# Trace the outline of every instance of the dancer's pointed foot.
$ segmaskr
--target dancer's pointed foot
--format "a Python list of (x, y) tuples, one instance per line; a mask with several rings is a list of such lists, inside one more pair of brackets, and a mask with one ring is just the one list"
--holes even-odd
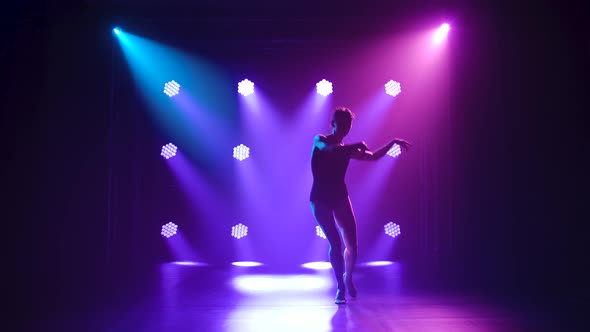
[(346, 286), (346, 287), (348, 290), (349, 294), (352, 298), (356, 298), (357, 296), (357, 291), (353, 283), (352, 279), (352, 275), (348, 275), (347, 273), (344, 273), (344, 278)]
[(346, 302), (345, 294), (346, 292), (344, 288), (339, 288), (336, 293), (335, 304), (345, 304)]

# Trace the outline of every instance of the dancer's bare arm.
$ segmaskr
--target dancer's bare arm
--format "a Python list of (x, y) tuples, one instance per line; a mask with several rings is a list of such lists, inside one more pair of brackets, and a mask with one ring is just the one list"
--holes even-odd
[(359, 153), (367, 149), (366, 143), (362, 142), (346, 145), (335, 144), (330, 142), (329, 141), (326, 136), (322, 135), (316, 135), (314, 139), (314, 144), (318, 149), (322, 151), (350, 153)]
[(381, 148), (374, 152), (369, 150), (362, 150), (352, 151), (351, 158), (362, 160), (375, 161), (380, 159), (392, 148), (395, 143), (399, 145), (407, 151), (411, 145), (411, 144), (405, 140), (396, 138)]

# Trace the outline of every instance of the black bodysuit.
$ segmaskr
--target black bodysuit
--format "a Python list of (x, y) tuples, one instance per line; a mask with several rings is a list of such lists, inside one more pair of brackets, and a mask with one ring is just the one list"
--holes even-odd
[(313, 183), (310, 195), (310, 201), (319, 204), (326, 205), (332, 208), (339, 204), (348, 197), (348, 192), (345, 180), (345, 175), (350, 159), (350, 153), (343, 151), (322, 151), (316, 147), (313, 147), (311, 162), (313, 177)]

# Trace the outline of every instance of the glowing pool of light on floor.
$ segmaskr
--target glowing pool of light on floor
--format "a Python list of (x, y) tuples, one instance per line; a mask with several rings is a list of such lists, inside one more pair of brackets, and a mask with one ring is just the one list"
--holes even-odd
[(370, 262), (365, 263), (362, 265), (369, 266), (386, 266), (391, 265), (394, 263), (390, 261), (372, 261)]
[(237, 262), (232, 262), (232, 265), (240, 267), (252, 267), (259, 266), (263, 265), (263, 264), (259, 262), (247, 261), (241, 261)]
[(207, 264), (206, 263), (190, 261), (177, 261), (169, 263), (171, 264), (185, 266), (207, 266)]
[[(272, 309), (267, 309), (266, 299), (260, 300), (257, 296), (237, 305), (224, 324), (224, 331), (229, 332), (314, 332), (337, 331), (355, 331), (352, 329), (335, 329), (333, 325), (333, 319), (339, 309), (337, 305), (331, 305), (321, 306), (313, 302), (309, 303), (303, 302), (296, 306), (291, 303), (273, 306)], [(341, 320), (335, 323), (340, 327), (345, 327), (349, 324)], [(323, 300), (330, 303), (331, 297)]]
[(324, 270), (331, 269), (331, 263), (327, 262), (310, 262), (308, 263), (302, 264), (302, 267), (309, 269), (316, 270)]
[(250, 294), (276, 292), (295, 292), (299, 293), (308, 291), (315, 292), (322, 290), (330, 289), (332, 286), (331, 280), (325, 276), (305, 275), (241, 275), (233, 278), (232, 283), (235, 289), (241, 292)]

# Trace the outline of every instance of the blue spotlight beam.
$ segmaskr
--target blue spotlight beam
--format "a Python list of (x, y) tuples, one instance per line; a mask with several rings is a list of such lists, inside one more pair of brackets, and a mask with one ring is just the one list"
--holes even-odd
[[(226, 97), (233, 89), (232, 84), (223, 70), (196, 56), (190, 55), (173, 48), (125, 31), (117, 36), (123, 54), (141, 95), (146, 102), (147, 109), (164, 135), (172, 140), (194, 159), (212, 170), (218, 170), (217, 163), (225, 157), (222, 147), (230, 142), (223, 141), (236, 125), (237, 121), (235, 100)], [(178, 94), (180, 87), (176, 82), (182, 82), (182, 92)]]

